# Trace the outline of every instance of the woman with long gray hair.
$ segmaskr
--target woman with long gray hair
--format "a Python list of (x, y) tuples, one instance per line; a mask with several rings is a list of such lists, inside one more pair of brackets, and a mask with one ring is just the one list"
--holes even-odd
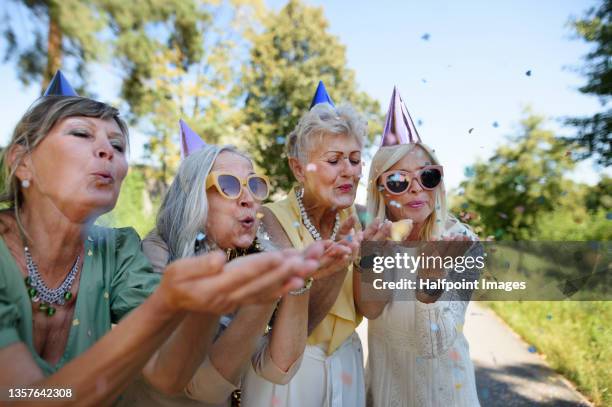
[[(256, 237), (260, 216), (258, 212), (261, 202), (268, 196), (269, 186), (267, 178), (256, 173), (250, 158), (231, 146), (208, 145), (181, 120), (181, 131), (183, 159), (177, 174), (166, 195), (160, 209), (155, 230), (143, 241), (143, 249), (157, 271), (161, 272), (166, 265), (180, 259), (219, 249), (225, 252), (228, 260), (266, 250), (276, 250), (264, 236)], [(142, 381), (128, 391), (124, 397), (125, 406), (174, 405), (227, 406), (239, 403), (241, 378), (246, 374), (257, 374), (272, 382), (282, 384), (290, 380), (300, 364), (307, 336), (308, 301), (309, 295), (303, 281), (296, 279), (296, 287), (277, 302), (242, 307), (234, 314), (229, 314), (221, 318), (217, 334), (208, 356), (181, 395), (169, 398), (149, 389)], [(318, 244), (301, 253), (296, 250), (282, 251), (285, 256), (314, 259), (322, 254), (324, 245)]]

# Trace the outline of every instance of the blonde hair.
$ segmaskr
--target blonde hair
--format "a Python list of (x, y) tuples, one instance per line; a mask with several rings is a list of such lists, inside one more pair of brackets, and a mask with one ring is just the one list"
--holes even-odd
[(345, 134), (354, 137), (362, 149), (367, 131), (367, 123), (363, 117), (350, 105), (346, 104), (336, 108), (326, 103), (319, 103), (301, 117), (296, 127), (288, 136), (286, 142), (286, 148), (287, 156), (293, 158), (297, 159), (304, 164), (308, 162), (308, 156), (313, 147), (316, 143), (320, 143), (322, 138), (328, 135), (340, 135)]
[[(407, 154), (417, 148), (421, 148), (428, 156), (432, 165), (441, 165), (432, 149), (421, 143), (411, 143), (392, 146), (386, 146), (379, 149), (374, 156), (371, 165), (367, 190), (367, 212), (369, 219), (379, 218), (385, 220), (387, 213), (383, 192), (378, 189), (378, 179), (383, 173), (387, 171)], [(446, 227), (446, 223), (450, 216), (447, 211), (446, 193), (443, 178), (439, 185), (434, 191), (434, 209), (426, 221), (424, 227), (420, 230), (419, 240), (430, 240), (433, 238), (439, 238), (443, 233)]]
[(171, 260), (192, 256), (194, 252), (195, 237), (201, 232), (207, 233), (205, 229), (208, 213), (208, 202), (205, 188), (207, 176), (211, 171), (218, 156), (223, 152), (231, 152), (244, 157), (252, 162), (251, 158), (239, 151), (233, 146), (225, 146), (207, 145), (184, 159), (179, 168), (176, 176), (169, 188), (158, 213), (156, 227), (158, 234), (168, 246)]

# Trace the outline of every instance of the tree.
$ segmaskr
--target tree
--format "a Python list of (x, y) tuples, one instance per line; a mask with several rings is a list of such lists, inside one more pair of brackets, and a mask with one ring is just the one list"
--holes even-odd
[(612, 132), (612, 108), (607, 107), (612, 95), (612, 0), (603, 0), (602, 4), (597, 8), (590, 9), (583, 18), (574, 21), (573, 26), (578, 35), (585, 40), (595, 45), (594, 49), (586, 55), (584, 73), (587, 79), (587, 84), (579, 89), (582, 93), (598, 96), (604, 110), (590, 117), (576, 117), (567, 119), (567, 123), (576, 127), (578, 131), (577, 135), (565, 139), (571, 143), (576, 143), (585, 148), (585, 152), (581, 154), (579, 158), (595, 157), (598, 163), (607, 166), (612, 164), (612, 140), (610, 136)]
[[(25, 84), (37, 83), (41, 84), (41, 94), (56, 71), (61, 67), (72, 66), (79, 77), (84, 78), (87, 64), (92, 61), (98, 60), (104, 52), (104, 44), (95, 36), (105, 27), (105, 17), (100, 14), (93, 1), (65, 0), (12, 0), (4, 3), (3, 12), (4, 29), (2, 33), (6, 41), (4, 62), (13, 61), (16, 65), (19, 79)], [(76, 86), (77, 91), (83, 92), (82, 87)], [(28, 20), (16, 17), (26, 15)]]
[(498, 148), (493, 156), (487, 162), (479, 162), (466, 170), (467, 179), (460, 184), (460, 192), (452, 207), (464, 221), (468, 221), (481, 233), (487, 236), (491, 235), (498, 239), (517, 240), (533, 238), (537, 232), (536, 224), (539, 218), (557, 209), (559, 199), (567, 193), (567, 184), (562, 175), (574, 165), (563, 144), (552, 132), (542, 128), (543, 118), (527, 112), (527, 116), (521, 122), (520, 135), (508, 139), (509, 143)]
[(365, 115), (369, 122), (371, 135), (379, 133), (382, 120), (378, 103), (364, 93), (357, 90), (354, 72), (347, 68), (345, 48), (336, 37), (327, 32), (328, 24), (321, 9), (307, 6), (296, 0), (291, 0), (279, 12), (270, 14), (263, 22), (263, 31), (253, 35), (249, 62), (244, 66), (241, 90), (246, 97), (244, 108), (239, 120), (249, 128), (243, 136), (249, 140), (250, 149), (258, 166), (265, 168), (276, 191), (289, 189), (293, 181), (284, 151), (284, 140), (303, 114), (307, 111), (319, 79), (324, 82), (332, 98), (336, 103), (344, 101), (352, 103)]

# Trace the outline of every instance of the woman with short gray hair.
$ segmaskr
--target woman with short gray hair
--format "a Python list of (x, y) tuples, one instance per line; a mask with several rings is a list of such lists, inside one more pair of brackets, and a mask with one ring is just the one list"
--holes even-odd
[(276, 385), (253, 376), (245, 385), (247, 406), (260, 406), (274, 404), (296, 407), (359, 407), (365, 404), (363, 364), (361, 343), (355, 331), (361, 319), (353, 302), (352, 262), (356, 257), (363, 234), (355, 217), (354, 201), (362, 167), (361, 155), (367, 128), (366, 121), (349, 105), (336, 108), (320, 83), (310, 111), (304, 114), (288, 138), (286, 147), (290, 167), (299, 184), (281, 201), (265, 205), (263, 223), (273, 242), (278, 246), (300, 248), (314, 241), (327, 240), (329, 246), (313, 278), (310, 297), (308, 325), (309, 336), (302, 364), (295, 376), (287, 385)]

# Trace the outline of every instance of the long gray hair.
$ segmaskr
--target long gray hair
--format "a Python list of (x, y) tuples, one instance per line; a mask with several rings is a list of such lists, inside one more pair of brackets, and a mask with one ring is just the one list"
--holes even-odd
[(205, 229), (208, 213), (208, 202), (205, 188), (207, 176), (211, 171), (218, 156), (221, 152), (228, 151), (242, 156), (252, 161), (249, 157), (232, 146), (225, 146), (207, 145), (185, 158), (179, 168), (177, 174), (168, 191), (160, 208), (157, 218), (156, 228), (159, 235), (167, 244), (170, 252), (170, 260), (193, 256), (196, 236), (201, 232), (207, 234)]

